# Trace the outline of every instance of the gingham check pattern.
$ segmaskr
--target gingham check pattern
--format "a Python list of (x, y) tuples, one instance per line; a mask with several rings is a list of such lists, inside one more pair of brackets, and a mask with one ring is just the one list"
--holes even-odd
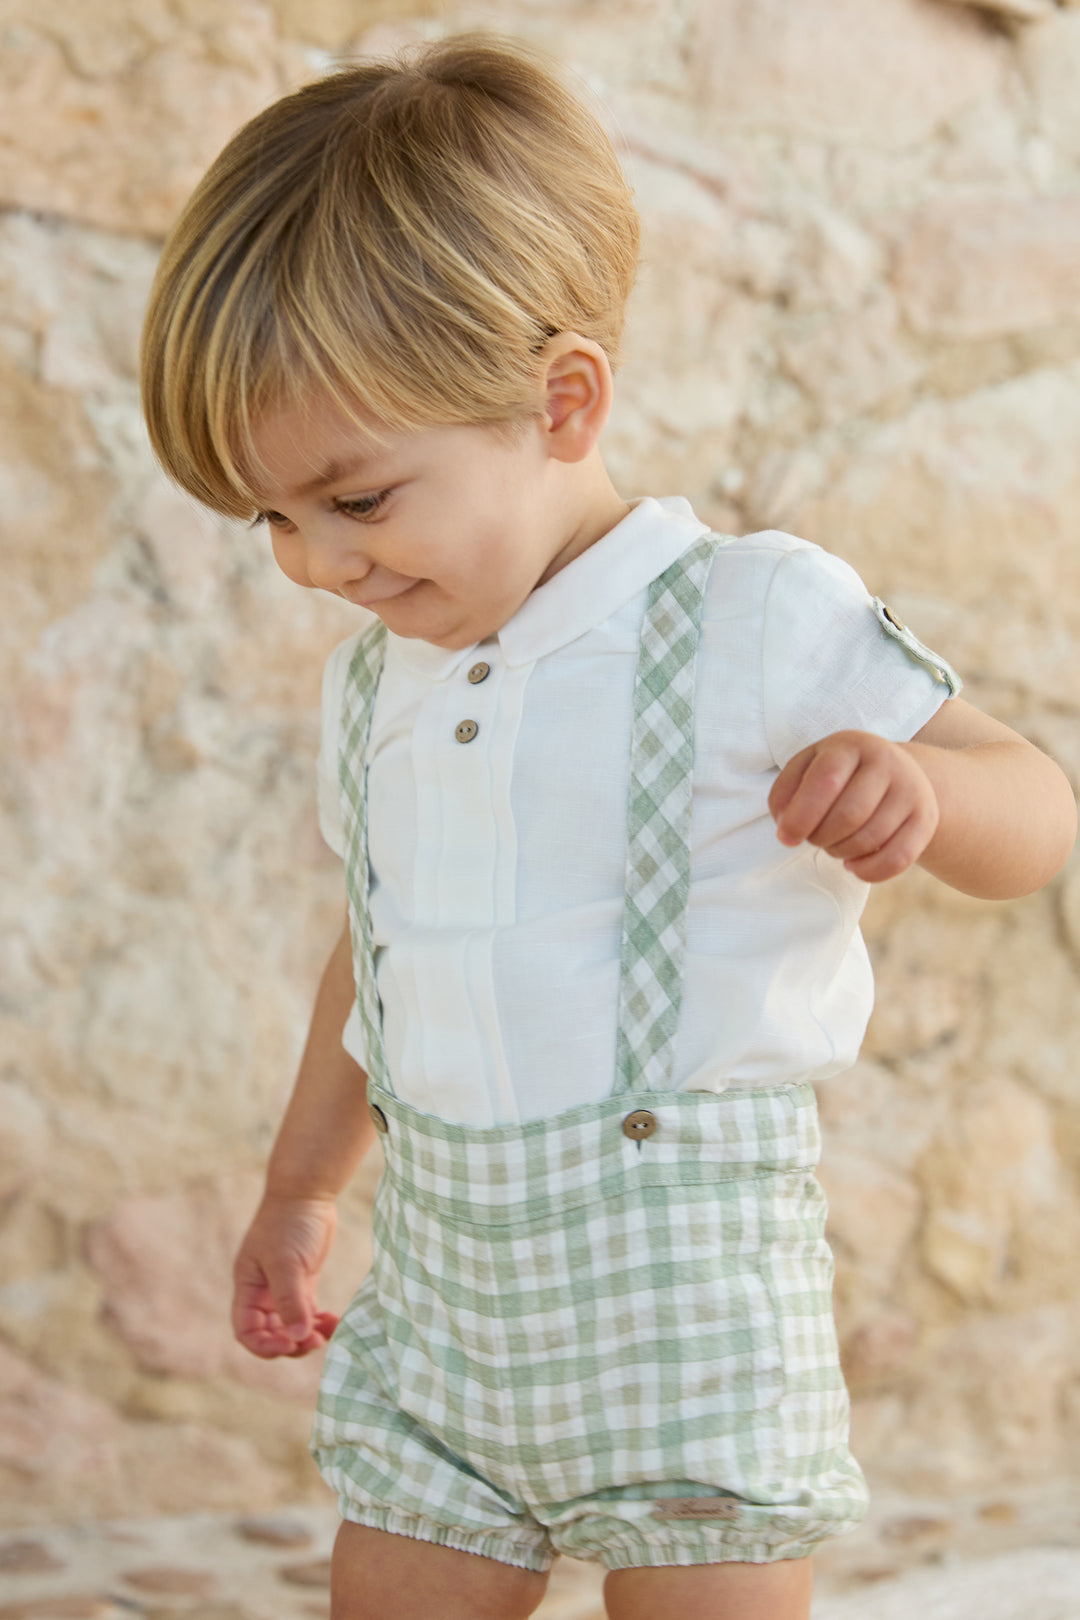
[(709, 572), (720, 539), (709, 535), (690, 549), (652, 583), (643, 624), (635, 684), (631, 785), (628, 808), (628, 836), (617, 1047), (618, 1084), (625, 1089), (669, 1089), (673, 1070), (675, 1034), (682, 993), (690, 871), (694, 691), (701, 608)]
[[(861, 1520), (866, 1490), (846, 1445), (847, 1399), (839, 1369), (831, 1309), (831, 1259), (823, 1237), (825, 1201), (811, 1170), (818, 1153), (817, 1108), (809, 1085), (771, 1091), (657, 1094), (649, 1099), (658, 1131), (641, 1145), (623, 1136), (626, 1101), (615, 1097), (521, 1127), (476, 1130), (423, 1115), (384, 1091), (372, 1093), (388, 1119), (387, 1166), (375, 1203), (375, 1269), (345, 1315), (326, 1356), (313, 1442), (317, 1460), (350, 1519), (401, 1530), (403, 1514), (423, 1522), (425, 1537), (473, 1549), (481, 1536), (490, 1555), (521, 1563), (523, 1547), (549, 1559), (553, 1549), (615, 1563), (689, 1562), (688, 1546), (701, 1557), (763, 1559), (796, 1555)], [(689, 1524), (656, 1521), (651, 1512), (656, 1496), (713, 1493), (738, 1497), (734, 1518)]]
[(376, 983), (368, 901), (369, 879), (366, 759), (375, 696), (385, 654), (386, 628), (379, 620), (359, 638), (345, 681), (339, 763), (345, 838), (345, 869), (358, 1009), (365, 1038), (367, 1074), (380, 1086), (389, 1087), (390, 1081), (383, 1040), (381, 1010)]
[[(375, 1204), (375, 1264), (327, 1350), (312, 1448), (348, 1519), (541, 1569), (557, 1550), (621, 1566), (797, 1556), (864, 1517), (866, 1488), (846, 1445), (848, 1409), (831, 1314), (832, 1259), (824, 1240), (825, 1201), (812, 1172), (820, 1148), (812, 1087), (709, 1093), (671, 1092), (668, 1083), (679, 1001), (688, 893), (694, 663), (701, 599), (717, 537), (697, 543), (653, 585), (642, 631), (633, 728), (621, 1006), (626, 1023), (612, 1095), (549, 1119), (478, 1130), (413, 1110), (375, 1077), (374, 1061), (383, 1062), (367, 914), (363, 757), (383, 646), (377, 628), (361, 641), (350, 670), (341, 764), (359, 993), (373, 1061), (369, 1094), (387, 1118), (386, 1165)], [(715, 1496), (737, 1511), (716, 1521), (656, 1519), (657, 1498)], [(645, 1091), (658, 1128), (644, 1142), (622, 1132), (629, 1094)]]

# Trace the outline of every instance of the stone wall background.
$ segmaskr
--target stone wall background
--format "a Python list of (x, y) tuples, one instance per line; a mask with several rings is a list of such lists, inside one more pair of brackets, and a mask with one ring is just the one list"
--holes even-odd
[[(536, 40), (584, 77), (600, 96), (640, 201), (647, 243), (608, 454), (623, 493), (684, 493), (716, 528), (788, 527), (835, 549), (965, 673), (970, 698), (1048, 748), (1080, 778), (1080, 304), (1080, 8), (1047, 0), (970, 5), (933, 0), (461, 0), (4, 0), (0, 7), (0, 510), (3, 554), (3, 944), (0, 959), (0, 1493), (7, 1522), (264, 1505), (322, 1490), (304, 1452), (314, 1365), (262, 1366), (230, 1344), (227, 1271), (298, 1055), (320, 966), (338, 925), (341, 878), (315, 827), (312, 785), (321, 661), (354, 622), (350, 610), (295, 590), (275, 573), (264, 538), (207, 517), (167, 486), (152, 464), (139, 421), (134, 365), (141, 312), (161, 237), (204, 166), (242, 120), (337, 57), (480, 24)], [(821, 1088), (841, 1338), (854, 1401), (855, 1446), (874, 1481), (925, 1492), (975, 1491), (1062, 1475), (1080, 1454), (1080, 1090), (1075, 1075), (1080, 879), (1075, 870), (1042, 895), (1000, 906), (964, 899), (916, 873), (873, 895), (867, 917), (880, 1001), (858, 1070)], [(366, 1265), (370, 1166), (351, 1191), (326, 1293), (339, 1306)]]

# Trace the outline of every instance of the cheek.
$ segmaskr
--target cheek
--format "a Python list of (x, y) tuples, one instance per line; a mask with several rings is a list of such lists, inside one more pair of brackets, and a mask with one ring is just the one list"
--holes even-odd
[(307, 571), (303, 545), (298, 536), (271, 529), (271, 542), (274, 558), (281, 571), (294, 583), (307, 588), (314, 588)]

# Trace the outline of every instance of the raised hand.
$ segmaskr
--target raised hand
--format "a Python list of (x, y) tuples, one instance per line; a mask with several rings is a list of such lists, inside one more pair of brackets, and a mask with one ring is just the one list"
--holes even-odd
[(774, 783), (768, 801), (781, 843), (792, 847), (806, 841), (835, 857), (855, 876), (871, 884), (897, 876), (918, 860), (935, 834), (939, 818), (938, 800), (929, 778), (916, 758), (904, 746), (864, 731), (842, 731), (830, 735), (791, 758)]

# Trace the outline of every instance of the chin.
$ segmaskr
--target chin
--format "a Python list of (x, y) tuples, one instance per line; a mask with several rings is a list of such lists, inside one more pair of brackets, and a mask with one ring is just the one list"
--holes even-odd
[[(383, 603), (376, 604), (370, 611), (378, 613), (392, 632), (404, 639), (420, 639), (447, 650), (459, 650), (473, 645), (483, 637), (470, 628), (463, 628), (448, 614), (441, 624), (435, 614), (428, 615), (426, 624), (419, 622), (424, 616), (415, 614), (414, 591), (403, 592), (400, 598), (392, 598)], [(400, 618), (398, 611), (400, 602)]]

